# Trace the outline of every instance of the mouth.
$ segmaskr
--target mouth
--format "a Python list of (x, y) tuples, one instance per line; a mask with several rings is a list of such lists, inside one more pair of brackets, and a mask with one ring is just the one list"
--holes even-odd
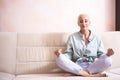
[(82, 28), (87, 28), (87, 26), (82, 26)]
[(80, 28), (84, 29), (88, 29), (88, 27), (87, 26), (83, 26)]

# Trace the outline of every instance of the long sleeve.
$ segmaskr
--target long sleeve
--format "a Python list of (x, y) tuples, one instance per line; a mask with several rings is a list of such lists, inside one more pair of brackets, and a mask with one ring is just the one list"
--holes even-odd
[(104, 54), (105, 54), (105, 51), (104, 46), (102, 40), (98, 40), (99, 42), (98, 43), (98, 47), (97, 56), (98, 58)]
[(67, 47), (64, 53), (64, 55), (70, 59), (72, 59), (73, 51), (72, 41), (72, 37), (70, 35), (67, 41)]
[(65, 49), (64, 55), (68, 58), (73, 60), (77, 62), (82, 62), (83, 58), (85, 57), (89, 60), (87, 61), (91, 61), (92, 63), (93, 59), (90, 59), (92, 58), (90, 57), (95, 58), (93, 57), (98, 58), (101, 56), (105, 53), (104, 47), (102, 42), (101, 39), (91, 32), (91, 34), (89, 38), (89, 43), (86, 45), (84, 42), (82, 34), (80, 32), (76, 32), (76, 33), (71, 34), (68, 39), (67, 42), (66, 51)]

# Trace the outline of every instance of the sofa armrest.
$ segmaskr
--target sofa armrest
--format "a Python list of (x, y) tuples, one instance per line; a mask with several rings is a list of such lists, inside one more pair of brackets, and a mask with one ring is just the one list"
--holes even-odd
[(0, 80), (12, 80), (16, 77), (14, 76), (16, 75), (7, 73), (3, 72), (0, 72)]

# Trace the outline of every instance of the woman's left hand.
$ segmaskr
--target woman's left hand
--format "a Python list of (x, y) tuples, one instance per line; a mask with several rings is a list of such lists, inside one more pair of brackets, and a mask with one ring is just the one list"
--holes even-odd
[(105, 55), (109, 56), (111, 56), (115, 53), (114, 52), (112, 48), (108, 48), (107, 50), (107, 54)]

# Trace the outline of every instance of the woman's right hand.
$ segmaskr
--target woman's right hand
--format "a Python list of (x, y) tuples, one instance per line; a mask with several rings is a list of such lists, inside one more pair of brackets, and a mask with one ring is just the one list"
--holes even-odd
[(60, 54), (62, 54), (62, 49), (59, 49), (54, 52), (57, 57), (59, 57)]

